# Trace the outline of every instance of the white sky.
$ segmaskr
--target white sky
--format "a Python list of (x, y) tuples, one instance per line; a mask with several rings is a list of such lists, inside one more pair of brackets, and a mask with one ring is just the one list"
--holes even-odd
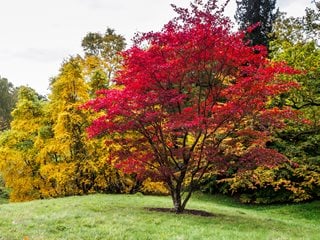
[[(82, 38), (89, 32), (104, 32), (108, 26), (115, 29), (116, 33), (123, 35), (128, 44), (136, 31), (144, 32), (154, 30), (158, 30), (175, 15), (169, 4), (172, 3), (181, 6), (188, 6), (189, 0), (0, 0), (0, 76), (6, 78), (16, 86), (27, 85), (33, 88), (39, 93), (48, 94), (49, 79), (57, 74), (63, 60), (71, 55), (82, 54), (81, 43)], [(299, 16), (303, 15), (306, 7), (311, 5), (311, 0), (277, 0), (280, 11), (286, 11), (288, 15)], [(235, 0), (231, 0), (225, 13), (233, 18), (236, 6)]]

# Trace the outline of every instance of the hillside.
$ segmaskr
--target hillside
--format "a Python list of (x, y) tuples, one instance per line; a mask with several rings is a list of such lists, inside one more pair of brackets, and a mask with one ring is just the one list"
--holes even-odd
[(171, 207), (172, 203), (170, 197), (161, 197), (137, 195), (98, 195), (34, 201), (21, 203), (0, 204), (0, 240), (28, 239), (32, 240), (75, 239), (158, 239), (295, 239), (319, 239), (320, 226), (319, 222), (320, 216), (320, 201), (309, 203), (293, 205), (255, 206), (242, 205), (231, 199), (221, 196), (196, 195), (190, 200), (189, 208), (203, 210), (213, 213), (214, 217), (208, 217), (150, 211), (146, 208), (155, 207)]

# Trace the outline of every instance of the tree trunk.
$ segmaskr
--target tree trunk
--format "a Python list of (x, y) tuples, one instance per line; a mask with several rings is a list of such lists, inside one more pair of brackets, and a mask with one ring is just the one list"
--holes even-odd
[(195, 189), (193, 184), (192, 182), (184, 198), (183, 199), (181, 191), (182, 189), (182, 183), (174, 185), (172, 182), (168, 183), (167, 181), (167, 183), (169, 187), (173, 203), (174, 207), (173, 210), (174, 208), (175, 213), (180, 214), (178, 213), (183, 213), (183, 212), (185, 209), (186, 205)]
[(176, 213), (178, 214), (183, 212), (184, 210), (184, 206), (182, 205), (181, 192), (181, 188), (179, 187), (173, 187), (175, 188), (171, 189), (171, 194), (173, 202), (175, 214)]

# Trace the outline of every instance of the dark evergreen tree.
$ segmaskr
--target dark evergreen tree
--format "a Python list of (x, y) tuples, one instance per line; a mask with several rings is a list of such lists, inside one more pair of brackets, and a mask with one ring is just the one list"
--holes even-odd
[(235, 17), (238, 23), (241, 30), (244, 30), (251, 26), (255, 24), (260, 24), (251, 31), (247, 33), (247, 40), (249, 40), (251, 45), (265, 45), (268, 49), (269, 45), (270, 35), (272, 31), (272, 25), (274, 21), (277, 16), (278, 12), (275, 8), (276, 0), (236, 0), (237, 8)]
[(9, 128), (11, 119), (11, 112), (13, 109), (17, 100), (17, 95), (16, 97), (17, 92), (16, 88), (15, 88), (11, 82), (10, 82), (5, 78), (0, 77), (0, 131), (2, 131)]

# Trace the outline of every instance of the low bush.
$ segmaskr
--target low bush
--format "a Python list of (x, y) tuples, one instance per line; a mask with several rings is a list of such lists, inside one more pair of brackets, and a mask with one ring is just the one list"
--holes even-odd
[(301, 202), (320, 198), (320, 166), (303, 164), (299, 165), (295, 164), (294, 165), (286, 164), (279, 167), (272, 169), (270, 169), (259, 167), (253, 170), (235, 173), (232, 177), (212, 176), (208, 179), (202, 189), (207, 192), (217, 193), (218, 192), (238, 197), (241, 202), (246, 203), (252, 203), (263, 204), (287, 202)]

